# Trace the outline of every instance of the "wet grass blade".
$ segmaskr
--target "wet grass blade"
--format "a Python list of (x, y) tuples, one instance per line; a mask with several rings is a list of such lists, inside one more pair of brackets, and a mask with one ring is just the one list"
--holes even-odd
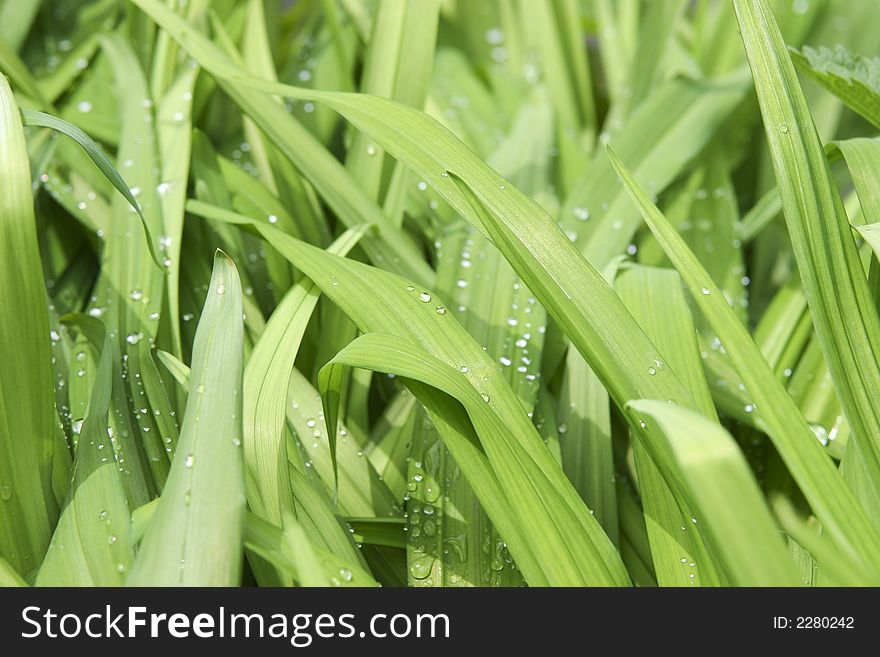
[(864, 271), (848, 219), (790, 58), (767, 0), (734, 1), (753, 76), (789, 234), (816, 332), (836, 390), (852, 430), (851, 440), (858, 443), (858, 450), (873, 473), (880, 473), (880, 413), (876, 401), (880, 395), (880, 320)]
[[(390, 273), (327, 254), (246, 217), (190, 204), (189, 208), (218, 219), (253, 225), (320, 287), (326, 296), (341, 306), (362, 331), (392, 333), (438, 357), (472, 388), (492, 401), (491, 407), (508, 430), (491, 433), (495, 452), (489, 450), (500, 481), (496, 483), (492, 470), (470, 470), (466, 475), (477, 493), (493, 494), (491, 502), (484, 500), (484, 506), (506, 540), (523, 573), (534, 581), (616, 581), (625, 575), (610, 544), (547, 450), (508, 383), (503, 378), (499, 367), (448, 313), (436, 310), (447, 307), (432, 293)], [(441, 416), (440, 434), (462, 446), (456, 461), (464, 468), (463, 458), (489, 468), (485, 456), (476, 457), (469, 420), (453, 414), (455, 424)], [(509, 505), (546, 527), (542, 532), (546, 539), (539, 547), (528, 547), (519, 536)], [(446, 397), (436, 400), (428, 393), (428, 404), (442, 403), (444, 412), (453, 412)], [(529, 554), (534, 549), (549, 553), (539, 564)], [(539, 512), (532, 507), (536, 498), (552, 510)], [(525, 479), (512, 474), (522, 468), (533, 473)], [(512, 501), (500, 502), (499, 483)], [(540, 493), (526, 494), (523, 486), (539, 488)], [(371, 296), (369, 290), (383, 289), (382, 297)], [(480, 477), (488, 479), (477, 487)]]
[[(280, 526), (284, 511), (293, 512), (293, 500), (287, 479), (288, 458), (286, 452), (285, 426), (287, 394), (296, 355), (305, 330), (318, 299), (319, 290), (310, 280), (304, 279), (288, 292), (278, 305), (251, 354), (244, 372), (244, 450), (249, 506), (257, 515)], [(333, 253), (344, 254), (355, 245), (363, 231), (348, 231), (330, 248)]]
[[(692, 521), (697, 512), (689, 498), (684, 500), (673, 493), (674, 482), (661, 470), (650, 442), (638, 440), (634, 434), (632, 447), (640, 495), (645, 513), (645, 520), (658, 586), (718, 585), (719, 577), (713, 555), (708, 553), (704, 540)], [(640, 325), (664, 353), (668, 360), (654, 362), (653, 372), (669, 366), (687, 388), (698, 412), (708, 420), (718, 421), (700, 360), (695, 328), (682, 288), (680, 277), (673, 271), (642, 267), (624, 269), (615, 281), (615, 288)]]
[[(214, 262), (214, 270), (196, 336), (188, 402), (177, 450), (163, 494), (127, 579), (127, 584), (134, 586), (233, 586), (239, 583), (242, 555), (242, 537), (245, 502), (243, 460), (241, 448), (241, 428), (243, 336), (241, 288), (234, 264), (225, 254), (217, 252)], [(209, 552), (212, 559), (203, 558)]]
[(659, 424), (668, 441), (665, 459), (653, 451), (655, 462), (668, 469), (666, 475), (668, 481), (680, 481), (684, 487), (683, 496), (699, 515), (700, 532), (705, 534), (722, 564), (724, 574), (734, 586), (794, 586), (797, 582), (795, 571), (762, 493), (735, 441), (722, 427), (693, 412), (656, 400), (638, 400), (630, 403), (630, 408)]
[(74, 124), (54, 116), (34, 110), (21, 109), (24, 125), (48, 128), (63, 134), (72, 139), (81, 146), (84, 151), (113, 186), (130, 204), (137, 213), (141, 220), (151, 255), (158, 268), (163, 266), (156, 252), (152, 235), (148, 224), (139, 205), (130, 188), (116, 168), (94, 140)]
[(756, 414), (812, 508), (840, 549), (848, 550), (867, 564), (877, 563), (877, 557), (880, 553), (880, 538), (830, 459), (824, 452), (803, 416), (773, 373), (750, 336), (714, 282), (681, 238), (647, 196), (615, 154), (609, 150), (612, 161), (625, 186), (649, 227), (684, 280), (696, 305), (714, 330), (751, 397), (747, 412)]
[(0, 347), (4, 364), (0, 371), (0, 498), (0, 556), (23, 576), (39, 566), (47, 546), (58, 513), (51, 490), (52, 431), (55, 422), (52, 373), (46, 291), (43, 283), (31, 186), (31, 173), (19, 110), (5, 76), (0, 76), (0, 178), (3, 182), (3, 192), (0, 197), (0, 306), (5, 309), (0, 320)]
[(108, 417), (113, 377), (113, 365), (118, 357), (115, 341), (108, 337), (104, 343), (86, 416), (80, 429), (72, 478), (66, 502), (45, 558), (37, 574), (36, 586), (122, 586), (132, 554), (129, 532), (130, 516), (119, 466), (114, 457), (108, 426)]

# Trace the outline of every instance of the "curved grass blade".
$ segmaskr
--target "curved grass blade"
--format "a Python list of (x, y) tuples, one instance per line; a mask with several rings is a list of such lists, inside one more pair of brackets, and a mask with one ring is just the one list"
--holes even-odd
[(46, 292), (43, 281), (31, 185), (31, 174), (19, 109), (5, 76), (0, 75), (0, 177), (3, 187), (0, 204), (0, 305), (4, 310), (0, 323), (0, 353), (4, 365), (0, 369), (0, 526), (0, 556), (22, 575), (34, 570), (42, 560), (58, 514), (51, 488), (52, 434), (55, 421), (50, 340)]
[[(526, 492), (530, 486), (540, 487), (540, 474), (529, 467), (527, 456), (515, 449), (512, 463), (500, 462), (493, 457), (506, 430), (486, 394), (478, 392), (457, 369), (398, 337), (380, 333), (369, 333), (350, 343), (323, 371), (344, 365), (367, 368), (403, 376), (435, 388), (453, 397), (463, 405), (474, 425), (491, 462), (496, 463), (494, 470), (513, 508), (517, 508), (522, 532), (534, 532), (542, 513), (557, 514), (561, 509), (547, 505), (550, 499), (532, 498), (537, 504), (524, 503), (529, 496)], [(447, 445), (502, 534), (506, 538), (515, 559), (521, 548), (519, 535), (512, 539), (495, 513), (496, 505), (489, 502), (484, 485), (475, 474), (476, 459), (466, 460), (464, 446), (446, 434)], [(584, 583), (612, 585), (626, 583), (618, 572), (611, 571), (601, 552), (595, 549), (580, 556)], [(532, 549), (538, 553), (556, 554), (559, 562), (568, 550), (561, 544), (543, 543), (549, 536), (544, 532), (541, 547), (533, 544)], [(564, 574), (560, 564), (542, 563), (550, 582), (578, 581)], [(507, 469), (517, 462), (525, 469), (515, 481), (508, 481)], [(575, 526), (560, 525), (556, 529), (572, 540)], [(528, 581), (535, 576), (529, 563), (519, 565)], [(430, 519), (419, 519), (419, 524), (434, 522)], [(420, 564), (411, 564), (410, 568), (420, 568)]]
[(629, 408), (656, 421), (667, 438), (666, 453), (658, 453), (655, 443), (650, 446), (653, 459), (664, 472), (665, 480), (681, 485), (680, 493), (698, 514), (700, 529), (712, 546), (731, 584), (737, 586), (794, 586), (797, 582), (797, 576), (768, 507), (744, 457), (732, 437), (719, 425), (694, 412), (658, 400), (636, 400), (628, 404)]
[[(303, 336), (317, 302), (320, 291), (309, 279), (303, 279), (284, 296), (267, 323), (249, 359), (244, 372), (244, 452), (248, 498), (251, 510), (261, 517), (280, 527), (284, 510), (292, 512), (294, 507), (287, 474), (288, 463), (284, 430), (288, 390), (295, 359)], [(353, 248), (365, 230), (349, 230), (330, 247), (330, 252), (343, 255)]]
[(592, 365), (619, 406), (629, 399), (669, 397), (684, 403), (689, 395), (668, 370), (651, 377), (646, 370), (659, 355), (599, 273), (582, 257), (545, 210), (506, 181), (436, 121), (421, 112), (384, 99), (362, 95), (322, 92), (255, 80), (219, 57), (212, 45), (153, 0), (132, 0), (174, 35), (178, 42), (218, 77), (226, 77), (267, 93), (326, 102), (374, 139), (387, 152), (410, 167), (439, 192), (450, 205), (477, 228), (489, 232), (495, 244)]
[[(362, 331), (392, 333), (410, 343), (419, 344), (492, 401), (492, 408), (507, 429), (499, 435), (491, 456), (493, 467), (472, 443), (473, 431), (468, 420), (448, 406), (449, 398), (442, 398), (450, 418), (434, 413), (433, 418), (445, 440), (457, 440), (459, 454), (454, 457), (463, 469), (465, 459), (482, 465), (482, 470), (463, 471), (479, 496), (492, 494), (491, 504), (481, 497), (485, 509), (509, 545), (515, 560), (530, 583), (552, 581), (625, 581), (616, 553), (543, 443), (508, 383), (502, 379), (500, 368), (448, 313), (438, 313), (439, 299), (396, 275), (358, 263), (335, 257), (245, 217), (190, 202), (189, 210), (206, 216), (254, 226), (349, 315)], [(533, 518), (543, 539), (532, 546), (518, 537), (517, 516)], [(533, 509), (536, 498), (553, 510), (551, 514)], [(437, 403), (428, 392), (417, 391), (428, 404)], [(526, 495), (522, 488), (524, 480), (537, 489)], [(531, 554), (533, 550), (548, 556), (539, 563)], [(493, 472), (494, 468), (506, 494), (501, 495)], [(596, 552), (604, 566), (596, 571)], [(511, 504), (518, 510), (516, 516), (511, 513)]]
[(751, 67), (789, 234), (817, 336), (852, 433), (850, 439), (858, 444), (858, 450), (874, 473), (880, 473), (880, 408), (876, 402), (880, 395), (880, 321), (845, 211), (788, 52), (767, 0), (733, 0)]
[(116, 168), (95, 141), (79, 128), (73, 124), (60, 118), (39, 111), (22, 108), (22, 117), (24, 125), (48, 128), (65, 135), (81, 146), (83, 150), (117, 191), (125, 198), (140, 217), (151, 255), (158, 268), (163, 266), (156, 251), (150, 228), (138, 202), (132, 193), (130, 188)]
[[(299, 469), (293, 466), (294, 459), (290, 459), (286, 472), (295, 503), (294, 507), (296, 520), (303, 526), (314, 546), (332, 553), (347, 563), (357, 563), (363, 559), (355, 544), (353, 535), (344, 529), (328, 498), (310, 482), (302, 472), (303, 468), (300, 464)], [(290, 586), (293, 582), (290, 569), (271, 558), (267, 559), (252, 551), (248, 557), (256, 579), (263, 586)], [(191, 374), (190, 368), (166, 352), (160, 351), (156, 354), (183, 388), (188, 388)], [(138, 542), (142, 536), (159, 500), (158, 499), (138, 508), (133, 515), (132, 543)], [(249, 511), (246, 518), (246, 532), (250, 532), (249, 525), (254, 523), (272, 527), (275, 532), (280, 531), (278, 527)], [(320, 397), (304, 379), (303, 384), (311, 389), (310, 397)], [(278, 570), (266, 569), (266, 563), (273, 565)], [(343, 459), (343, 472), (349, 461)], [(294, 391), (298, 387), (293, 380), (291, 387)], [(293, 370), (294, 379), (299, 372)], [(246, 537), (246, 546), (251, 547)]]
[[(540, 385), (539, 370), (545, 337), (540, 327), (546, 326), (546, 312), (492, 243), (474, 227), (459, 219), (436, 231), (437, 287), (449, 305), (437, 311), (451, 313), (494, 360), (502, 366), (505, 377), (517, 394), (526, 413), (533, 414)], [(522, 580), (475, 497), (465, 477), (455, 476), (458, 466), (442, 444), (442, 439), (427, 418), (416, 421), (408, 468), (407, 507), (411, 518), (419, 518), (424, 509), (435, 509), (428, 533), (415, 526), (407, 535), (409, 562), (424, 562), (427, 553), (443, 563), (434, 576), (422, 579), (411, 578), (411, 584), (422, 586), (463, 585), (518, 586)], [(554, 137), (552, 108), (546, 95), (536, 90), (523, 101), (506, 138), (488, 160), (529, 194), (544, 194), (551, 182), (550, 152)], [(463, 547), (464, 553), (449, 549), (450, 536)]]
[(749, 411), (756, 414), (761, 427), (766, 431), (807, 500), (839, 548), (857, 555), (866, 565), (880, 563), (880, 537), (814, 436), (808, 424), (763, 357), (759, 350), (715, 283), (659, 210), (651, 202), (616, 155), (609, 149), (608, 153), (622, 181), (652, 232), (685, 281), (696, 305), (717, 334), (731, 362), (744, 383), (753, 401), (749, 406)]

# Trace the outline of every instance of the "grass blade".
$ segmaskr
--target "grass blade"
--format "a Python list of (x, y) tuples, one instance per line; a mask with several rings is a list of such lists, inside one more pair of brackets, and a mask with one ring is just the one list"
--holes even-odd
[[(686, 498), (702, 519), (700, 530), (706, 535), (723, 564), (725, 572), (731, 584), (739, 586), (794, 586), (797, 582), (796, 573), (762, 494), (733, 438), (720, 426), (693, 412), (657, 400), (638, 400), (630, 403), (629, 407), (657, 422), (667, 437), (670, 463), (666, 463), (653, 452), (656, 463), (677, 471), (666, 475), (668, 481), (683, 480)], [(739, 503), (730, 505), (734, 498)]]
[(614, 153), (609, 150), (612, 161), (625, 186), (652, 232), (683, 278), (697, 306), (718, 335), (732, 363), (752, 398), (749, 411), (756, 414), (812, 508), (840, 549), (849, 551), (867, 564), (877, 563), (877, 557), (880, 553), (880, 537), (814, 436), (808, 424), (776, 377), (751, 338), (709, 275), (662, 214), (650, 201)]
[(104, 343), (86, 418), (80, 431), (72, 479), (67, 499), (45, 559), (39, 570), (36, 580), (37, 586), (121, 586), (131, 560), (131, 544), (129, 538), (130, 517), (118, 464), (112, 455), (107, 418), (112, 388), (113, 366), (118, 357), (114, 340), (108, 337)]
[(6, 78), (0, 75), (0, 179), (5, 187), (0, 199), (0, 304), (6, 310), (0, 320), (0, 347), (4, 364), (0, 371), (0, 491), (4, 500), (0, 507), (0, 556), (21, 574), (27, 574), (42, 561), (57, 514), (51, 487), (52, 432), (54, 424), (52, 373), (46, 291), (43, 283), (31, 190), (31, 174), (19, 110)]
[[(231, 586), (239, 583), (242, 552), (243, 517), (245, 502), (241, 439), (241, 400), (243, 345), (241, 290), (235, 267), (226, 255), (218, 252), (205, 306), (196, 335), (188, 405), (175, 458), (162, 496), (127, 579), (127, 585), (204, 586)], [(206, 553), (212, 554), (211, 560), (203, 558)]]
[(787, 49), (766, 0), (734, 1), (752, 71), (789, 234), (818, 339), (852, 432), (851, 439), (873, 473), (880, 473), (880, 409), (875, 402), (880, 396), (880, 319), (867, 282), (851, 229)]

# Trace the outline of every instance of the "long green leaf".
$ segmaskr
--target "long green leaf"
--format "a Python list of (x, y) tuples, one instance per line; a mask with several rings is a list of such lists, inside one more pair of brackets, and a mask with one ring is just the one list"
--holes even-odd
[(868, 285), (850, 226), (786, 47), (766, 0), (734, 1), (754, 80), (790, 238), (817, 335), (837, 392), (852, 431), (851, 439), (873, 473), (880, 473), (880, 410), (876, 402), (880, 395), (880, 319)]
[(732, 584), (740, 586), (793, 586), (797, 581), (794, 569), (763, 496), (734, 440), (722, 427), (693, 412), (656, 400), (638, 400), (630, 403), (629, 407), (659, 423), (668, 440), (668, 453), (664, 456), (672, 461), (664, 463), (661, 457), (655, 455), (655, 461), (663, 466), (675, 468), (675, 472), (668, 475), (669, 480), (680, 478), (684, 482), (686, 499), (698, 512), (701, 519), (701, 532), (706, 534), (721, 560)]
[(36, 568), (42, 560), (57, 514), (51, 491), (52, 428), (54, 424), (52, 372), (46, 292), (43, 284), (31, 186), (31, 174), (19, 110), (6, 78), (0, 74), (0, 177), (4, 187), (0, 200), (0, 305), (4, 310), (0, 325), (0, 348), (4, 365), (0, 370), (0, 521), (0, 556), (23, 576)]
[[(487, 452), (497, 474), (479, 485), (483, 489), (491, 484), (495, 489), (491, 504), (484, 500), (484, 507), (506, 540), (523, 573), (533, 581), (620, 581), (622, 571), (609, 542), (543, 444), (508, 383), (502, 378), (500, 369), (448, 313), (436, 311), (446, 307), (432, 293), (390, 273), (327, 254), (253, 220), (191, 203), (189, 207), (211, 217), (254, 226), (322, 289), (325, 295), (341, 306), (361, 330), (395, 334), (409, 343), (419, 345), (451, 368), (475, 390), (492, 401), (492, 408), (507, 431), (490, 433), (494, 447)], [(512, 505), (520, 517), (529, 517), (544, 527), (542, 544), (528, 547), (514, 531), (518, 523), (509, 512)], [(464, 468), (462, 458), (475, 459), (467, 432), (463, 437), (460, 418), (453, 424), (446, 417), (438, 427), (449, 445), (453, 435), (467, 451), (455, 459)], [(477, 479), (488, 477), (485, 469), (479, 475), (473, 470), (468, 478), (477, 493)], [(529, 554), (533, 548), (548, 555), (538, 563)], [(497, 494), (499, 484), (511, 501), (501, 503)], [(536, 499), (553, 511), (535, 509)], [(377, 289), (383, 290), (380, 297), (370, 294)], [(484, 455), (477, 463), (488, 464)], [(464, 430), (472, 434), (469, 422)], [(396, 321), (407, 316), (407, 322)]]
[(218, 251), (205, 305), (196, 335), (188, 404), (174, 461), (155, 516), (143, 540), (127, 580), (128, 585), (229, 586), (238, 584), (241, 570), (243, 518), (245, 503), (243, 461), (241, 446), (243, 330), (240, 283), (233, 262), (224, 254)]
[(81, 146), (84, 151), (107, 179), (130, 204), (140, 217), (147, 240), (151, 255), (157, 266), (163, 266), (155, 249), (155, 244), (146, 219), (134, 195), (119, 172), (95, 141), (79, 128), (72, 123), (46, 113), (23, 108), (21, 112), (24, 125), (49, 128), (67, 136)]
[(44, 586), (121, 586), (131, 560), (131, 547), (129, 537), (129, 512), (119, 467), (114, 457), (109, 435), (107, 418), (112, 388), (113, 366), (118, 356), (114, 339), (108, 338), (104, 344), (86, 417), (81, 427), (71, 483), (67, 499), (45, 559), (37, 575), (36, 584)]
[(814, 436), (808, 424), (766, 362), (757, 347), (715, 283), (659, 210), (651, 202), (616, 155), (609, 150), (612, 161), (625, 186), (649, 227), (684, 280), (698, 308), (716, 332), (732, 363), (753, 400), (746, 411), (756, 414), (760, 424), (767, 432), (804, 495), (839, 547), (858, 556), (866, 565), (876, 563), (880, 550), (880, 537)]

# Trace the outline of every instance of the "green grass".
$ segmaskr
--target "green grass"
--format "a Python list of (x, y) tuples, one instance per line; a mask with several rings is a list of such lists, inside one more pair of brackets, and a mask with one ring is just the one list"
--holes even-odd
[(6, 0), (0, 11), (0, 586), (863, 586), (880, 584), (880, 140), (880, 67), (875, 38), (880, 22), (873, 0), (620, 0), (327, 0), (317, 1)]

